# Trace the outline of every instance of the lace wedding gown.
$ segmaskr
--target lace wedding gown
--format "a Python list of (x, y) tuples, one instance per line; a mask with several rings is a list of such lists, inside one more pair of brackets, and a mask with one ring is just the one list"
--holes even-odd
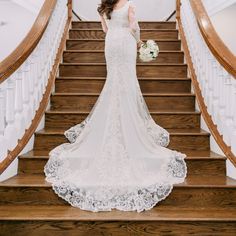
[(170, 193), (174, 184), (183, 182), (186, 176), (185, 155), (165, 148), (169, 142), (169, 136), (168, 132), (156, 124), (150, 115), (140, 89), (136, 74), (137, 43), (140, 33), (138, 23), (132, 25), (136, 27), (134, 31), (130, 31), (131, 24), (128, 17), (130, 1), (123, 8), (113, 11), (111, 20), (106, 20), (108, 29), (105, 41), (105, 53), (107, 65), (107, 79), (101, 94), (89, 115), (83, 122), (66, 131), (65, 135), (70, 142), (60, 145), (50, 152), (50, 157), (45, 167), (46, 180), (51, 183), (55, 193), (73, 206), (81, 209), (95, 212), (116, 209), (124, 211), (140, 211), (151, 209), (160, 201), (166, 198)]

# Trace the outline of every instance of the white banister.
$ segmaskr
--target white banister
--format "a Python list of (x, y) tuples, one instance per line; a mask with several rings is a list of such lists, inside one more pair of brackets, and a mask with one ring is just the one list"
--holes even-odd
[(12, 151), (17, 146), (18, 142), (23, 136), (25, 132), (30, 126), (39, 106), (45, 92), (48, 82), (54, 63), (56, 56), (64, 31), (68, 16), (67, 0), (57, 0), (56, 5), (54, 9), (48, 25), (43, 35), (38, 44), (26, 61), (8, 78), (0, 84), (0, 162), (6, 157), (8, 150)]
[(201, 33), (194, 13), (189, 0), (182, 0), (180, 13), (182, 25), (187, 42), (188, 49), (189, 49), (196, 75), (201, 91), (208, 112), (221, 135), (223, 135), (223, 139), (226, 144), (231, 147), (231, 149), (234, 155), (236, 154), (236, 78), (232, 75), (219, 63), (210, 50)]

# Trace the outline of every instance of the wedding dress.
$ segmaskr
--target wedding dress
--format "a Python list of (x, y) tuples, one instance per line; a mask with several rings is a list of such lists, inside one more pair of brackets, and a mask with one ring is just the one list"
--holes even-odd
[(89, 115), (83, 122), (66, 131), (65, 135), (70, 142), (61, 145), (52, 150), (49, 155), (50, 157), (44, 169), (47, 181), (51, 183), (55, 193), (73, 206), (81, 209), (95, 212), (116, 209), (124, 211), (140, 211), (151, 209), (160, 201), (164, 199), (170, 194), (174, 184), (183, 182), (186, 176), (185, 154), (167, 149), (169, 142), (169, 133), (155, 123), (150, 114), (140, 89), (136, 74), (137, 45), (140, 35), (138, 23), (129, 21), (128, 14), (131, 2), (127, 2), (122, 8), (113, 11), (111, 20), (106, 20), (108, 29), (105, 41), (105, 53), (107, 65), (107, 79), (101, 94)]

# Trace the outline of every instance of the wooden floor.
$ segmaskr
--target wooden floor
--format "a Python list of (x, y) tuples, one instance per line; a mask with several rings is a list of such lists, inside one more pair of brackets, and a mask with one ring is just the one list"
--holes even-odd
[(49, 183), (45, 181), (43, 169), (48, 159), (48, 154), (51, 149), (67, 141), (63, 134), (65, 130), (85, 119), (91, 110), (105, 84), (106, 70), (104, 54), (104, 35), (98, 22), (73, 22), (66, 45), (55, 86), (55, 92), (51, 95), (50, 108), (45, 114), (45, 128), (35, 133), (35, 141), (33, 150), (19, 157), (19, 168), (18, 175), (10, 179), (0, 183), (0, 235), (29, 236), (52, 236), (56, 235), (85, 236), (131, 236), (172, 235), (221, 236), (236, 235), (236, 181), (226, 177), (226, 158), (210, 151), (210, 134), (200, 129), (200, 112), (196, 111), (195, 102), (195, 96), (191, 91), (191, 80), (187, 73), (187, 66), (184, 62), (184, 54), (181, 50), (181, 41), (179, 40), (175, 22), (144, 22), (140, 23), (142, 30), (141, 34), (143, 39), (153, 39), (158, 42), (160, 49), (160, 55), (154, 62), (144, 63), (137, 61), (137, 72), (142, 92), (152, 116), (156, 122), (169, 131), (171, 140), (169, 148), (184, 152), (187, 156), (188, 176), (183, 184), (175, 185), (172, 193), (168, 198), (149, 211), (140, 213), (119, 211), (92, 213), (71, 207), (54, 193)]

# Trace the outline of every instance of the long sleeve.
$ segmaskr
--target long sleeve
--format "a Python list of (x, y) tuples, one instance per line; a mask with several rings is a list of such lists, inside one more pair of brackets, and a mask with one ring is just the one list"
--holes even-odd
[(106, 32), (107, 34), (108, 28), (106, 22), (103, 16), (100, 16), (102, 27), (102, 28), (105, 34)]
[(138, 22), (136, 18), (135, 5), (134, 7), (133, 3), (130, 3), (129, 10), (129, 26), (132, 34), (135, 38), (138, 44), (139, 41), (140, 43), (140, 28)]

